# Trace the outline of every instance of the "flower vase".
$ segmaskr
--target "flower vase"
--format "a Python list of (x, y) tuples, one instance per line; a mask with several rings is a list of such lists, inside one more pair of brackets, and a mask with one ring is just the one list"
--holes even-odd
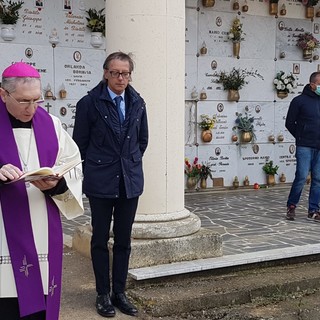
[(101, 46), (103, 43), (102, 33), (100, 32), (92, 32), (91, 34), (91, 38), (90, 43), (93, 47), (97, 48)]
[(230, 89), (228, 92), (228, 101), (239, 101), (240, 97), (239, 91), (237, 90)]
[(207, 187), (207, 179), (203, 178), (201, 178), (200, 183), (200, 188), (202, 189), (206, 189)]
[(1, 27), (1, 38), (5, 41), (13, 41), (11, 40), (15, 39), (15, 29), (14, 25), (10, 24), (3, 24)]
[(203, 130), (201, 134), (201, 137), (202, 141), (206, 143), (211, 142), (212, 138), (212, 134), (211, 130)]
[(240, 49), (240, 41), (234, 41), (233, 44), (233, 54), (235, 57), (239, 57)]
[(267, 174), (267, 185), (275, 185), (275, 175), (269, 174)]
[(313, 18), (314, 16), (314, 7), (312, 6), (306, 6), (306, 18)]
[(246, 132), (245, 131), (241, 132), (241, 134), (240, 139), (242, 143), (246, 143), (251, 142), (252, 138), (252, 133), (250, 132)]
[(278, 3), (270, 3), (269, 6), (269, 14), (272, 15), (277, 15), (278, 11)]
[(303, 49), (303, 58), (306, 59), (310, 59), (312, 58), (313, 50), (311, 49)]
[(215, 0), (202, 0), (202, 5), (205, 7), (213, 7), (215, 3)]
[(283, 99), (287, 97), (288, 95), (289, 94), (285, 91), (277, 91), (277, 96), (281, 99)]
[(186, 183), (187, 189), (191, 190), (195, 189), (197, 182), (197, 181), (196, 177), (188, 177)]

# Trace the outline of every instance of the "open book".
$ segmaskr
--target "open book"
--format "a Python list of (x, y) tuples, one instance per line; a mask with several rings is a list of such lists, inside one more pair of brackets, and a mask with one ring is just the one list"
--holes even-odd
[(51, 168), (49, 167), (42, 167), (38, 169), (31, 171), (26, 172), (17, 179), (9, 182), (7, 183), (11, 183), (16, 182), (22, 180), (28, 181), (32, 181), (49, 178), (58, 178), (64, 175), (81, 163), (83, 160), (79, 161), (78, 159), (72, 161), (56, 167)]

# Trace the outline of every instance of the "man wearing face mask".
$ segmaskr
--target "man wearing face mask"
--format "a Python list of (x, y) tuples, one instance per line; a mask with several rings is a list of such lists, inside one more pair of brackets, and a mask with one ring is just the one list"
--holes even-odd
[(302, 94), (294, 98), (290, 104), (287, 115), (285, 125), (289, 132), (295, 137), (296, 145), (296, 169), (295, 176), (287, 202), (287, 211), (286, 218), (289, 220), (295, 220), (295, 209), (298, 203), (309, 172), (311, 173), (311, 183), (309, 195), (308, 212), (307, 219), (312, 220), (316, 222), (320, 222), (320, 210), (319, 206), (320, 198), (320, 72), (315, 72), (310, 75), (309, 83), (304, 88)]

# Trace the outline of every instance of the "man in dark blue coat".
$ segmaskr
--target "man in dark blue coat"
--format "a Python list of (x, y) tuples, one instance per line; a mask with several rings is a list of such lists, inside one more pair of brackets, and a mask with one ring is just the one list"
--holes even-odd
[(311, 183), (309, 195), (308, 214), (307, 218), (320, 223), (320, 212), (319, 208), (320, 194), (320, 72), (315, 72), (311, 74), (309, 82), (304, 88), (302, 94), (294, 98), (290, 104), (286, 119), (286, 127), (295, 138), (296, 144), (296, 171), (295, 176), (287, 202), (287, 211), (286, 218), (289, 220), (295, 220), (295, 209), (298, 203), (309, 172), (311, 173)]
[[(114, 52), (107, 57), (103, 65), (104, 73), (103, 80), (77, 103), (75, 123), (73, 137), (79, 147), (84, 165), (84, 173), (83, 190), (89, 200), (92, 217), (92, 229), (91, 254), (96, 282), (97, 297), (96, 302), (97, 313), (105, 317), (115, 317), (114, 305), (122, 312), (133, 316), (137, 314), (137, 308), (131, 304), (125, 294), (125, 290), (131, 247), (131, 234), (139, 197), (143, 191), (144, 180), (142, 166), (142, 158), (148, 143), (148, 128), (145, 102), (129, 83), (134, 66), (131, 56), (121, 52)], [(113, 233), (114, 237), (112, 275), (112, 293), (109, 276), (109, 253), (108, 249), (109, 233), (112, 216), (113, 218)]]

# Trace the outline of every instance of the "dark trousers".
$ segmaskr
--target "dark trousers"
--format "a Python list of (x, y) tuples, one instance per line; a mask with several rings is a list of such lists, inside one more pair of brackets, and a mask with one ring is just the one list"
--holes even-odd
[(113, 232), (114, 238), (113, 253), (112, 276), (112, 290), (116, 293), (123, 293), (125, 289), (129, 263), (129, 259), (131, 251), (131, 233), (137, 207), (139, 197), (129, 199), (122, 197), (115, 199), (88, 197), (91, 209), (92, 224), (91, 254), (96, 283), (96, 290), (98, 294), (106, 294), (110, 292), (109, 255), (108, 245), (110, 225), (113, 217)]
[(0, 298), (0, 319), (7, 320), (45, 320), (45, 311), (41, 312), (24, 317), (21, 318), (19, 312), (18, 298)]

